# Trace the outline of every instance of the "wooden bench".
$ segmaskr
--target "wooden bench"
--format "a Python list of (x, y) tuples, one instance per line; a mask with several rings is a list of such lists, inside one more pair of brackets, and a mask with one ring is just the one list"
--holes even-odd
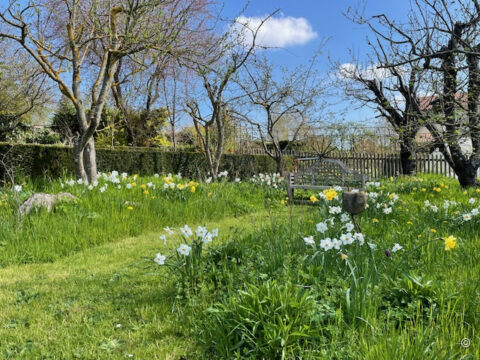
[(294, 199), (294, 189), (315, 190), (323, 190), (328, 189), (334, 186), (341, 186), (343, 191), (352, 188), (364, 190), (366, 181), (368, 181), (368, 176), (347, 168), (340, 160), (321, 157), (313, 157), (309, 158), (296, 159), (297, 167), (296, 172), (286, 172), (285, 177), (288, 197), (291, 204)]

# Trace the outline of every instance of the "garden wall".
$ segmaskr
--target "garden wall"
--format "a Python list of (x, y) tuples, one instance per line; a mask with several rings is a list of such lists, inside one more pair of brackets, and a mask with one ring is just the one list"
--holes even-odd
[[(176, 173), (180, 172), (185, 176), (197, 178), (204, 177), (209, 170), (205, 159), (201, 153), (189, 152), (167, 152), (151, 148), (134, 148), (122, 147), (120, 148), (97, 148), (97, 155), (98, 170), (104, 172), (115, 170), (122, 172), (133, 173), (144, 175), (149, 175), (157, 173)], [(14, 144), (0, 143), (0, 160), (4, 159), (7, 166), (14, 169), (16, 174), (21, 174), (27, 177), (37, 177), (41, 176), (58, 177), (63, 174), (72, 175), (74, 171), (71, 147), (55, 145)], [(276, 168), (274, 161), (266, 155), (245, 155), (225, 154), (222, 161), (221, 170), (228, 170), (231, 176), (243, 178), (251, 176), (260, 172), (267, 173), (275, 172)], [(5, 178), (5, 168), (0, 164), (0, 178)], [(291, 166), (291, 159), (286, 162)]]

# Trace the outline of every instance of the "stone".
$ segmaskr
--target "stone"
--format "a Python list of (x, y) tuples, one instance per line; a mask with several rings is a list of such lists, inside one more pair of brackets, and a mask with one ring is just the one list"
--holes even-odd
[(31, 212), (33, 208), (46, 208), (47, 211), (50, 212), (55, 204), (59, 202), (66, 201), (72, 201), (77, 199), (75, 196), (69, 193), (61, 192), (63, 193), (55, 194), (37, 193), (32, 195), (21, 204), (19, 208), (19, 213), (21, 217), (27, 215)]
[(363, 192), (344, 192), (342, 196), (342, 207), (344, 211), (354, 215), (358, 214), (362, 212), (366, 209), (366, 205), (367, 201), (366, 194)]

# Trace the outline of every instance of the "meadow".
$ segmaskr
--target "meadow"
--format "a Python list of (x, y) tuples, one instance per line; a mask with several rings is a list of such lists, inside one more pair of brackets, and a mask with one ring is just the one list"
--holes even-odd
[[(311, 200), (305, 205), (288, 205), (282, 179), (275, 176), (259, 176), (254, 179), (228, 179), (224, 175), (219, 182), (207, 183), (166, 174), (146, 177), (114, 173), (102, 174), (98, 184), (87, 185), (70, 179), (29, 181), (0, 190), (0, 358), (13, 359), (403, 359), (480, 359), (479, 319), (480, 315), (480, 189), (462, 189), (454, 179), (428, 175), (390, 179), (369, 183), (367, 190), (368, 208), (356, 218), (362, 230), (355, 229), (352, 219), (341, 210), (341, 190), (334, 188), (321, 193), (305, 192), (299, 195)], [(20, 203), (31, 194), (39, 191), (53, 193), (65, 191), (77, 196), (77, 200), (56, 205), (51, 213), (39, 209), (20, 219), (16, 210)]]

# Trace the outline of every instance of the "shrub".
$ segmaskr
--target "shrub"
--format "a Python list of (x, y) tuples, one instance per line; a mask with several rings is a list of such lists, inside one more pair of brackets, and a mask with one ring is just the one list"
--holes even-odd
[[(121, 172), (134, 173), (145, 175), (152, 175), (156, 173), (180, 173), (191, 178), (204, 178), (209, 170), (205, 158), (201, 153), (189, 152), (167, 152), (151, 148), (132, 148), (128, 147), (108, 148), (98, 147), (97, 154), (98, 171), (106, 172), (116, 170)], [(59, 177), (65, 173), (73, 175), (72, 147), (57, 145), (35, 145), (31, 144), (13, 145), (5, 143), (0, 143), (0, 155), (7, 153), (6, 163), (17, 172), (29, 177), (41, 177), (46, 176)], [(274, 162), (267, 155), (244, 155), (224, 154), (221, 168), (228, 171), (231, 177), (246, 178), (261, 172), (273, 172), (276, 167)], [(5, 178), (4, 169), (0, 166), (0, 179)]]
[(319, 307), (315, 300), (305, 291), (290, 283), (283, 285), (273, 281), (269, 281), (257, 286), (251, 285), (244, 291), (239, 291), (237, 295), (208, 309), (202, 328), (202, 339), (205, 345), (213, 355), (223, 359), (229, 358), (274, 359), (290, 359), (302, 357), (318, 348), (323, 338), (322, 332), (323, 328), (319, 320)]

